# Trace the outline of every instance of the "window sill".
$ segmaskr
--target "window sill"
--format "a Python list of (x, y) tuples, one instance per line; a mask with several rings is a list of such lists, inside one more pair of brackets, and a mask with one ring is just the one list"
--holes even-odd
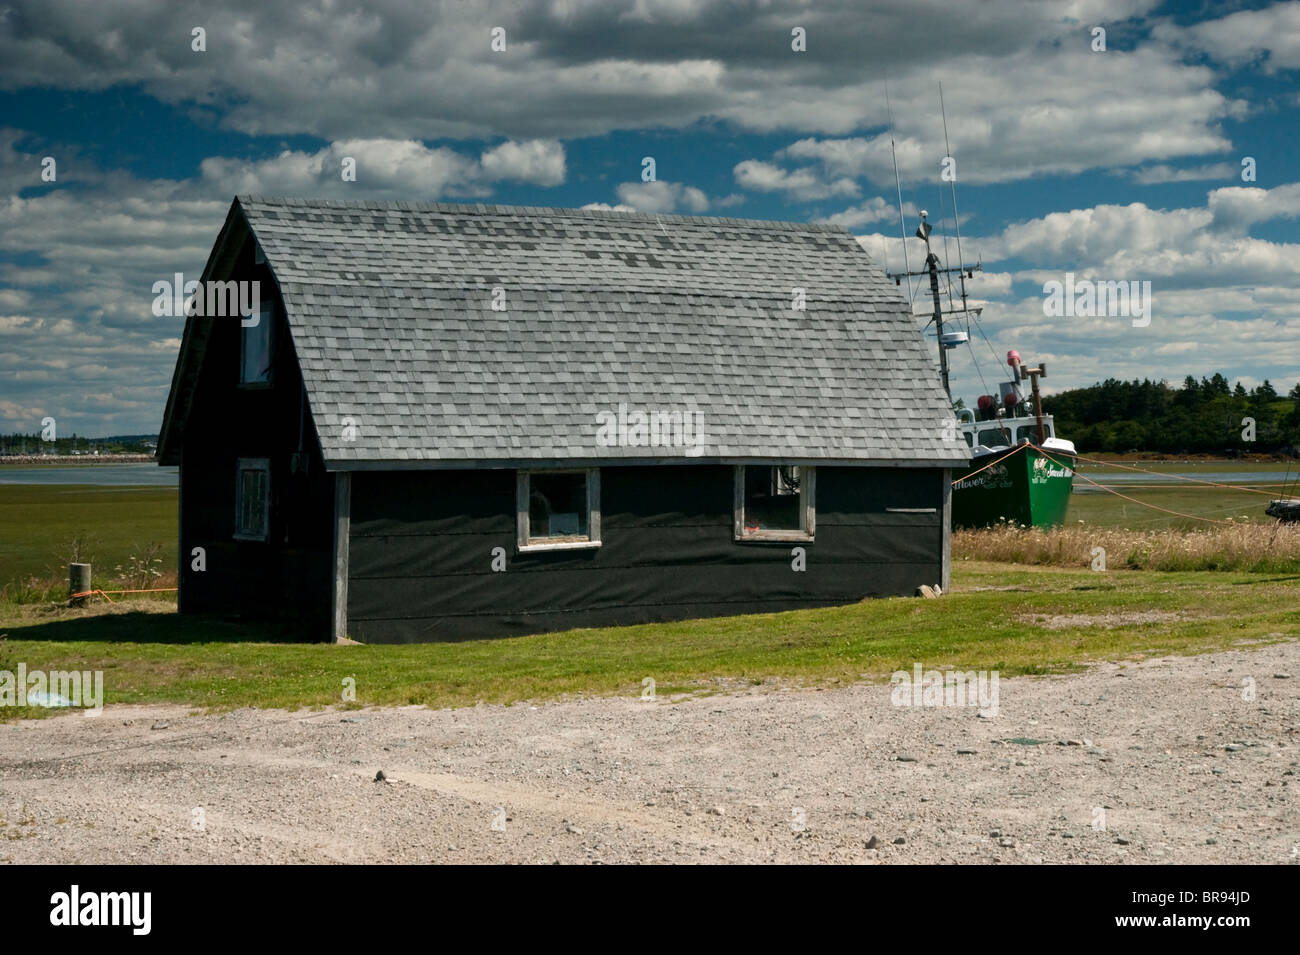
[(788, 531), (770, 530), (742, 534), (734, 538), (738, 542), (814, 542), (814, 536), (802, 531)]
[(517, 550), (521, 553), (568, 550), (595, 549), (601, 547), (601, 540), (579, 540), (573, 541), (541, 542), (518, 545)]
[(237, 541), (254, 542), (267, 542), (269, 535), (256, 536), (256, 535), (233, 533), (233, 539)]

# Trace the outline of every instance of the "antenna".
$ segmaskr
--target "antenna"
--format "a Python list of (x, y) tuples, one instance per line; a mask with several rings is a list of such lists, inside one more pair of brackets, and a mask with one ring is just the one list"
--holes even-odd
[[(955, 172), (950, 182), (954, 212), (954, 227), (959, 263), (964, 262), (961, 247), (960, 225), (955, 186), (956, 176)], [(946, 156), (951, 159), (952, 155), (950, 146), (946, 118), (946, 108), (944, 100), (942, 82), (938, 83), (942, 111)], [(967, 293), (965, 287), (965, 272), (959, 272), (959, 277), (963, 310), (967, 309)]]
[[(911, 276), (928, 276), (933, 307), (931, 321), (934, 325), (939, 348), (939, 367), (942, 385), (951, 400), (947, 350), (969, 342), (969, 331), (944, 334), (944, 314), (964, 314), (969, 328), (970, 314), (964, 282), (966, 276), (973, 277), (974, 270), (982, 270), (982, 264), (968, 265), (961, 261), (961, 249), (958, 226), (958, 266), (941, 267), (939, 257), (931, 246), (932, 225), (928, 220), (928, 212), (920, 210), (920, 223), (915, 234), (924, 242), (926, 254), (924, 268), (915, 272), (911, 271), (906, 260), (906, 233), (903, 227), (906, 272), (889, 274), (899, 286), (904, 276), (908, 277), (911, 289)], [(961, 276), (962, 309), (943, 310), (939, 282), (940, 274), (948, 278), (955, 271)], [(949, 146), (946, 119), (946, 110), (940, 85), (941, 105), (944, 115), (945, 148)], [(901, 206), (901, 194), (895, 153), (894, 164), (900, 207), (900, 222), (903, 218)], [(891, 151), (893, 151), (892, 122), (892, 108), (886, 87), (887, 105), (891, 127)], [(954, 178), (953, 192), (954, 200), (954, 222), (957, 215)], [(940, 186), (941, 213), (942, 215), (942, 190)], [(949, 279), (949, 299), (951, 304), (951, 288)]]
[(900, 231), (904, 261), (904, 272), (909, 275), (909, 301), (914, 301), (915, 293), (910, 275), (911, 271), (908, 261), (906, 228), (902, 205), (901, 186), (896, 155), (892, 114), (892, 106), (889, 93), (888, 80), (886, 76), (885, 87), (887, 106), (887, 115), (890, 129), (891, 149), (891, 155), (895, 175), (900, 223)]

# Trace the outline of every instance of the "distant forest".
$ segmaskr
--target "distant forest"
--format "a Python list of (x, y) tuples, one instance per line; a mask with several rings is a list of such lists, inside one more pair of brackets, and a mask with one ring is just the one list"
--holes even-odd
[[(1300, 447), (1300, 383), (1282, 396), (1268, 380), (1248, 391), (1239, 382), (1233, 387), (1223, 375), (1217, 373), (1209, 378), (1186, 377), (1181, 387), (1172, 387), (1162, 381), (1123, 381), (1110, 379), (1090, 387), (1066, 391), (1043, 399), (1044, 412), (1054, 415), (1058, 435), (1074, 442), (1079, 451), (1198, 453), (1297, 452)], [(1255, 422), (1251, 441), (1250, 420)]]

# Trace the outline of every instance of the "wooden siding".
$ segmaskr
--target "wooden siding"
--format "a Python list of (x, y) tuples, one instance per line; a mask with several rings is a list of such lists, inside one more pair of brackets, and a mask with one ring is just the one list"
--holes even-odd
[[(601, 470), (602, 547), (584, 550), (519, 553), (517, 547), (515, 471), (356, 472), (352, 475), (347, 597), (349, 636), (368, 642), (412, 642), (512, 635), (582, 626), (610, 625), (843, 604), (871, 596), (912, 594), (918, 585), (940, 583), (944, 574), (944, 469), (818, 467), (815, 541), (736, 542), (733, 525), (733, 468), (726, 466), (607, 467)], [(492, 572), (492, 552), (498, 546), (506, 551), (507, 571)], [(793, 547), (806, 549), (807, 571), (791, 570)]]
[[(333, 476), (325, 472), (314, 430), (304, 407), (302, 383), (288, 328), (277, 312), (273, 346), (272, 387), (239, 388), (239, 320), (233, 317), (197, 319), (213, 323), (185, 430), (181, 459), (181, 540), (180, 569), (181, 607), (185, 613), (213, 613), (257, 620), (278, 619), (292, 622), (315, 640), (328, 637), (332, 572), (333, 520)], [(235, 541), (236, 462), (240, 458), (268, 458), (271, 463), (271, 505), (268, 541)], [(251, 241), (241, 252), (231, 279), (260, 281), (261, 300), (276, 298), (275, 283), (267, 267), (253, 264)], [(297, 448), (301, 419), (308, 473), (292, 473), (291, 460)], [(192, 570), (194, 547), (206, 550), (206, 571)]]

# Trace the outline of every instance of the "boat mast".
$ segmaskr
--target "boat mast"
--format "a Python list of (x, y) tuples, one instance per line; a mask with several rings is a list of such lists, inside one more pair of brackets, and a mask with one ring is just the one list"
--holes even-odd
[(939, 258), (931, 249), (929, 238), (932, 228), (927, 219), (927, 211), (921, 210), (921, 222), (915, 234), (924, 241), (926, 249), (926, 270), (929, 276), (933, 305), (933, 316), (939, 348), (940, 373), (943, 387), (951, 403), (951, 397), (947, 351), (943, 344), (943, 312), (941, 303), (938, 273)]
[[(921, 221), (914, 235), (925, 243), (926, 250), (925, 269), (917, 271), (908, 270), (906, 255), (906, 235), (903, 227), (904, 272), (888, 274), (901, 287), (901, 277), (910, 277), (929, 275), (933, 306), (932, 320), (935, 324), (942, 385), (951, 405), (952, 401), (947, 353), (948, 346), (944, 343), (943, 318), (944, 314), (963, 314), (969, 312), (965, 282), (977, 270), (982, 271), (982, 262), (972, 266), (963, 264), (956, 267), (940, 268), (938, 255), (933, 252), (930, 243), (931, 225), (928, 221), (928, 213), (923, 209), (920, 214)], [(955, 272), (959, 274), (962, 308), (945, 312), (941, 304), (939, 278), (941, 272), (946, 274)], [(890, 112), (891, 144), (899, 203), (900, 228), (903, 220), (902, 198), (892, 132), (892, 108)], [(957, 217), (955, 182), (953, 178), (952, 185), (954, 220), (958, 243), (958, 260), (961, 261), (960, 229)], [(939, 88), (946, 150), (951, 157), (941, 83)]]
[(971, 278), (975, 270), (982, 270), (982, 263), (944, 268), (940, 267), (938, 256), (932, 250), (930, 244), (931, 225), (928, 221), (928, 212), (924, 209), (920, 213), (921, 222), (914, 235), (925, 243), (926, 251), (925, 270), (889, 273), (897, 285), (901, 285), (901, 277), (929, 276), (933, 307), (932, 320), (935, 324), (938, 341), (940, 369), (943, 387), (951, 402), (948, 361), (946, 356), (947, 348), (943, 341), (943, 315), (948, 314), (960, 314), (969, 310), (965, 307), (945, 312), (942, 307), (939, 285), (939, 273), (958, 273)]

